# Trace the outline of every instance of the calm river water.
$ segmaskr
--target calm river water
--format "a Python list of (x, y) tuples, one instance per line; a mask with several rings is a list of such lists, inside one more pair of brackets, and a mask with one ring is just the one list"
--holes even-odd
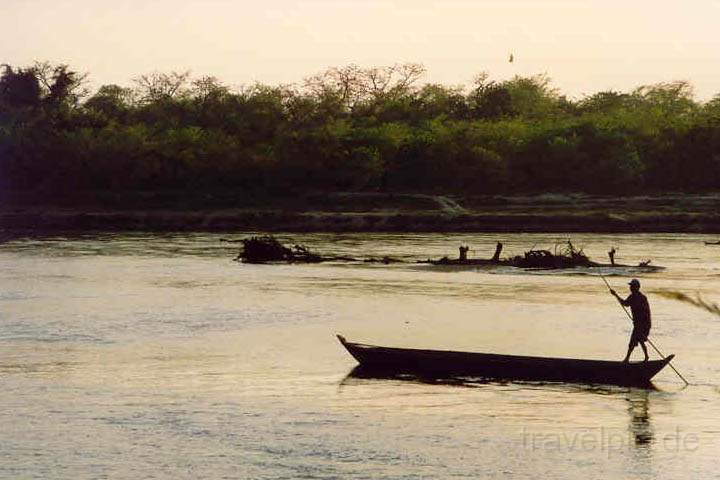
[[(112, 234), (74, 238), (20, 239), (0, 245), (0, 478), (461, 478), (717, 478), (717, 457), (720, 452), (720, 318), (653, 294), (658, 289), (675, 289), (720, 301), (720, 246), (704, 246), (702, 235), (573, 235), (573, 241), (592, 257), (603, 261), (610, 246), (618, 247), (617, 260), (626, 264), (649, 258), (668, 270), (640, 276), (653, 308), (653, 339), (663, 352), (677, 354), (675, 365), (693, 384), (685, 388), (669, 368), (655, 378), (658, 390), (512, 383), (425, 384), (411, 381), (346, 378), (355, 363), (333, 336), (340, 332), (350, 340), (387, 345), (586, 358), (622, 359), (631, 325), (597, 275), (520, 272), (510, 269), (447, 271), (411, 264), (250, 265), (233, 262), (242, 234)], [(561, 235), (312, 234), (279, 236), (321, 252), (359, 256), (390, 255), (412, 260), (456, 254), (459, 243), (469, 243), (475, 256), (490, 257), (497, 239), (505, 241), (505, 254), (517, 254), (530, 247), (549, 248), (567, 238)], [(623, 293), (632, 271), (608, 278)]]

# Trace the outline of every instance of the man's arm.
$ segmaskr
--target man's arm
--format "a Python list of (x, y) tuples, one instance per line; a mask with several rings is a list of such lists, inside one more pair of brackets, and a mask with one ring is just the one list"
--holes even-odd
[(621, 305), (626, 306), (630, 306), (630, 300), (629, 302), (630, 297), (626, 298), (628, 299), (623, 299), (619, 296), (615, 290), (611, 289), (610, 288), (610, 293), (616, 298)]

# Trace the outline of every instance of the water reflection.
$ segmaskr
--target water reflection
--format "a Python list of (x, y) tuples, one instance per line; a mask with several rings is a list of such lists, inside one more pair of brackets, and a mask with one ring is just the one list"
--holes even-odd
[(631, 389), (628, 393), (626, 399), (628, 403), (628, 411), (630, 415), (630, 423), (629, 427), (634, 437), (635, 445), (641, 448), (647, 448), (653, 443), (654, 435), (652, 425), (650, 421), (649, 406), (650, 391), (645, 389)]
[[(431, 385), (441, 385), (467, 387), (471, 388), (486, 385), (504, 385), (513, 384), (530, 387), (541, 387), (545, 389), (559, 389), (563, 391), (579, 391), (604, 395), (616, 395), (620, 393), (628, 392), (628, 400), (631, 404), (631, 413), (633, 412), (632, 405), (638, 406), (638, 413), (637, 418), (639, 422), (642, 417), (639, 407), (643, 404), (637, 398), (644, 398), (645, 412), (645, 420), (647, 420), (647, 404), (650, 392), (659, 390), (652, 382), (630, 388), (612, 385), (590, 384), (541, 381), (526, 381), (506, 379), (460, 376), (454, 377), (433, 377), (407, 373), (395, 373), (378, 370), (357, 365), (341, 380), (340, 386), (350, 385), (365, 380), (386, 380), (419, 383)], [(644, 392), (644, 397), (638, 397), (639, 392)]]
[[(608, 385), (554, 382), (535, 382), (464, 377), (450, 378), (434, 378), (405, 374), (382, 373), (357, 366), (340, 382), (340, 387), (360, 387), (354, 394), (364, 398), (368, 394), (361, 389), (376, 383), (378, 398), (385, 398), (391, 390), (396, 394), (403, 390), (407, 395), (427, 396), (428, 391), (404, 390), (402, 383), (430, 385), (433, 393), (442, 394), (445, 386), (445, 392), (457, 400), (457, 404), (449, 402), (442, 405), (483, 405), (477, 412), (494, 411), (508, 422), (519, 422), (523, 433), (523, 442), (532, 437), (533, 447), (552, 452), (559, 450), (579, 454), (601, 451), (607, 455), (619, 455), (624, 452), (638, 478), (653, 478), (653, 461), (658, 452), (654, 451), (656, 434), (650, 411), (651, 397), (662, 403), (664, 395), (651, 382), (645, 387), (627, 387)], [(602, 405), (606, 408), (619, 407), (613, 415), (596, 416), (586, 407), (590, 404)], [(566, 425), (553, 423), (560, 419), (574, 418)], [(546, 403), (537, 399), (557, 398), (557, 403)], [(589, 402), (587, 396), (597, 396), (597, 402)], [(465, 389), (467, 393), (452, 391), (446, 388)], [(405, 396), (402, 402), (407, 405), (414, 403)], [(491, 392), (503, 391), (503, 396), (494, 396)], [(537, 424), (545, 425), (538, 429)]]
[(486, 384), (502, 384), (507, 383), (500, 380), (490, 379), (462, 377), (451, 377), (443, 378), (419, 376), (420, 375), (405, 373), (393, 373), (380, 371), (368, 368), (358, 365), (349, 372), (340, 382), (340, 387), (359, 383), (364, 380), (376, 380), (397, 381), (435, 385), (457, 386), (468, 387), (475, 387)]

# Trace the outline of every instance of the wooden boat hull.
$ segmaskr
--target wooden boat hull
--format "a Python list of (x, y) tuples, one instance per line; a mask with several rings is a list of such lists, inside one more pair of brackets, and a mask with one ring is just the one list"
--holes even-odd
[(671, 361), (674, 355), (670, 355), (664, 359), (645, 362), (629, 363), (614, 361), (586, 360), (505, 355), (478, 353), (381, 347), (357, 343), (347, 342), (343, 336), (337, 335), (340, 342), (360, 364), (366, 372), (372, 371), (382, 374), (406, 373), (424, 377), (443, 378), (462, 376), (533, 381), (545, 381), (623, 385), (648, 385), (651, 379)]

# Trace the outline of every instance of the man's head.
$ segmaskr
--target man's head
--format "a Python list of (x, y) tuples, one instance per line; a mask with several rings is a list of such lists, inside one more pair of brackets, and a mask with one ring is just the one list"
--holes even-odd
[(640, 290), (640, 283), (638, 279), (632, 279), (629, 283), (630, 289), (632, 292), (636, 292)]

